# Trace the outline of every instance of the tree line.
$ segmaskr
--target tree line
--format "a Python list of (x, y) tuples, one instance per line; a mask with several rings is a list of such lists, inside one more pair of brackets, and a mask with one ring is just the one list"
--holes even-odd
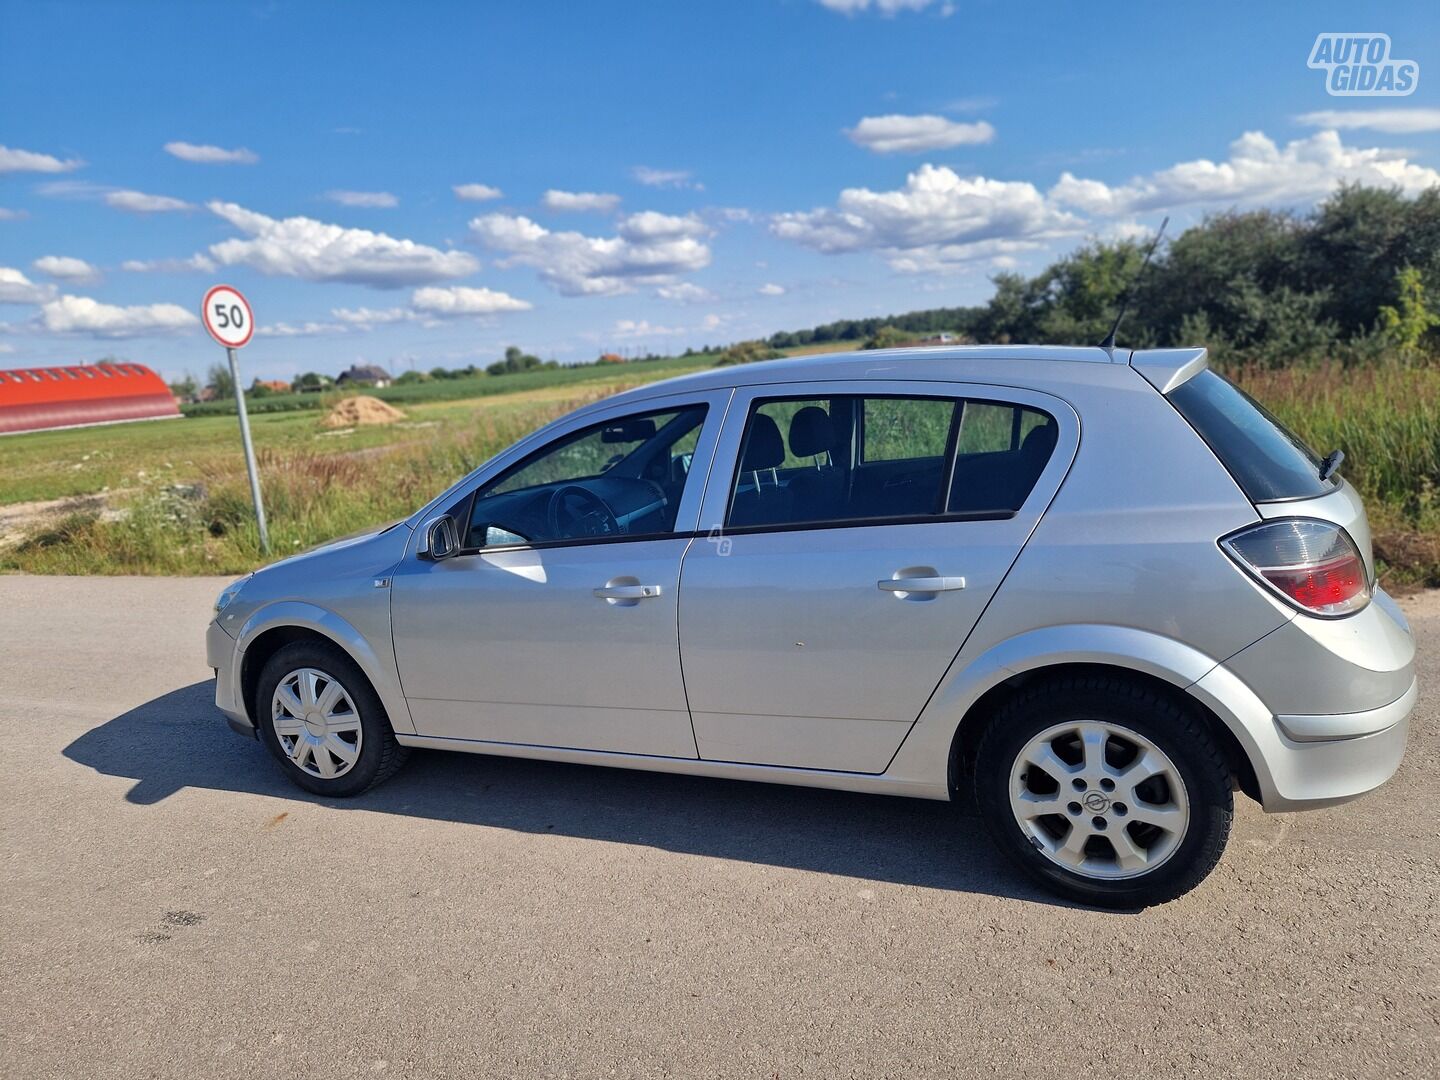
[(1031, 277), (1009, 272), (994, 276), (995, 294), (983, 305), (922, 310), (894, 316), (838, 321), (811, 329), (773, 334), (765, 343), (774, 350), (842, 340), (885, 345), (946, 331), (984, 343), (1097, 344), (1108, 331), (1123, 293), (1133, 284), (1134, 291), (1119, 342), (1128, 348), (1207, 345), (1217, 362), (1276, 367), (1299, 361), (1337, 360), (1343, 363), (1416, 362), (1440, 355), (1440, 187), (1409, 198), (1397, 191), (1348, 185), (1308, 213), (1263, 210), (1220, 212), (1160, 245), (1143, 277), (1136, 279), (1149, 239), (1092, 241)]

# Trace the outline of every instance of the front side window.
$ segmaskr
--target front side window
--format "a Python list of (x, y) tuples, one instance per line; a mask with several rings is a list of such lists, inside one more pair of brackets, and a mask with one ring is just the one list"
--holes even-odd
[(1058, 429), (1054, 418), (1040, 410), (1012, 403), (901, 395), (845, 395), (826, 398), (758, 400), (751, 406), (732, 489), (727, 527), (768, 528), (889, 521), (1010, 516), (1022, 506), (1055, 448)]
[(661, 536), (674, 532), (676, 513), (689, 475), (694, 449), (707, 411), (704, 404), (649, 412), (605, 421), (562, 437), (532, 454), (478, 490), (467, 503), (464, 548), (471, 549), (513, 545), (589, 541)]

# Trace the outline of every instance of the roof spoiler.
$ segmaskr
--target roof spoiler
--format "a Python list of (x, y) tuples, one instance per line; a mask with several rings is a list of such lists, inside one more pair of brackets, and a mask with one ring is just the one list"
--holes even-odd
[(1130, 358), (1130, 365), (1163, 394), (1167, 394), (1197, 374), (1208, 368), (1208, 352), (1206, 348), (1192, 348), (1137, 350), (1133, 351)]

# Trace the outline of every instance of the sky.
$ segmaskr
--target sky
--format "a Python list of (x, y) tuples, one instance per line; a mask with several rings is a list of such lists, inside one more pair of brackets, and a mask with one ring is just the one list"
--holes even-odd
[[(1147, 234), (1169, 213), (1172, 234), (1214, 212), (1260, 205), (1309, 209), (1345, 180), (1421, 189), (1440, 182), (1440, 4), (1258, 4), (1112, 4), (971, 0), (771, 0), (527, 3), (0, 1), (0, 368), (91, 361), (110, 356), (149, 364), (172, 380), (224, 360), (196, 317), (207, 287), (226, 282), (247, 294), (258, 330), (240, 358), (245, 374), (272, 379), (372, 362), (398, 372), (493, 362), (509, 343), (562, 363), (735, 341), (841, 319), (984, 301), (997, 271), (1032, 273), (1086, 241)], [(1332, 96), (1325, 71), (1307, 65), (1318, 33), (1389, 34), (1391, 60), (1413, 60), (1419, 74), (1409, 97)]]

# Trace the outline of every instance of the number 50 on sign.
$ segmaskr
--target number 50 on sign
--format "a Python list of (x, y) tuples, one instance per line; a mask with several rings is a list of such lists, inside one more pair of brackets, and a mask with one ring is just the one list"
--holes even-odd
[(216, 285), (207, 292), (202, 307), (203, 319), (207, 330), (216, 341), (227, 348), (241, 348), (248, 343), (253, 333), (253, 318), (247, 301), (236, 289), (225, 285)]

